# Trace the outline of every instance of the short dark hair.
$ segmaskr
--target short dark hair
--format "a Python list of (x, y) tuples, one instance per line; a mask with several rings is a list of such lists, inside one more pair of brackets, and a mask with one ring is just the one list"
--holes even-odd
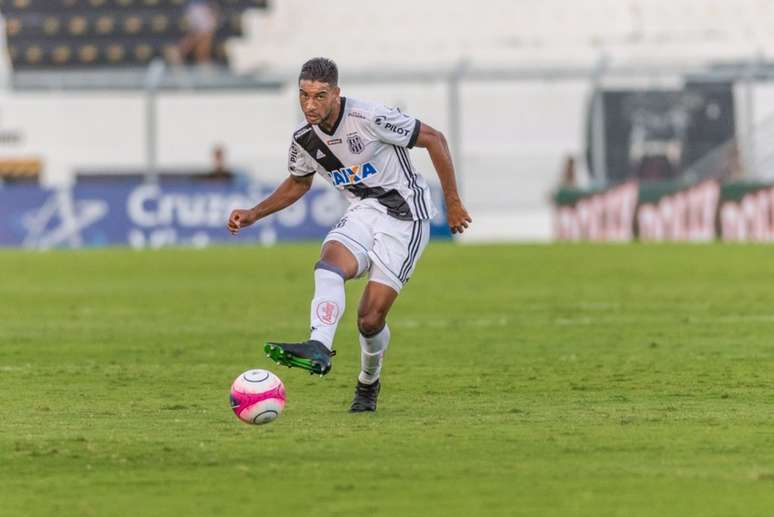
[(338, 70), (335, 62), (327, 58), (317, 57), (309, 60), (303, 64), (299, 77), (299, 81), (304, 80), (317, 81), (326, 83), (332, 86), (338, 86)]

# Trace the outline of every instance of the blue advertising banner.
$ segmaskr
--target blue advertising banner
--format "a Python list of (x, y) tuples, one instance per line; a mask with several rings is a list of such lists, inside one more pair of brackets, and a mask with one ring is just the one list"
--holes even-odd
[[(169, 183), (105, 182), (76, 184), (73, 188), (45, 189), (38, 186), (16, 185), (0, 187), (0, 246), (45, 249), (63, 247), (130, 246), (136, 248), (153, 248), (176, 245), (202, 247), (212, 244), (257, 243), (267, 245), (282, 241), (303, 240), (320, 240), (339, 219), (346, 209), (346, 201), (338, 191), (328, 188), (314, 188), (292, 206), (259, 222), (234, 239), (225, 228), (228, 215), (233, 208), (251, 207), (270, 193), (276, 186), (257, 184), (235, 185), (201, 181), (174, 182)], [(437, 238), (451, 238), (445, 222), (445, 211), (432, 221), (432, 235)], [(443, 199), (439, 192), (435, 192), (437, 202)]]

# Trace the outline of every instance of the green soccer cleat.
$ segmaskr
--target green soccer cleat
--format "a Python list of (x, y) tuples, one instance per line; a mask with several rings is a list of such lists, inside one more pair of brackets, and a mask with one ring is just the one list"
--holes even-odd
[(335, 355), (335, 351), (329, 351), (320, 341), (310, 340), (303, 343), (277, 343), (267, 342), (264, 347), (264, 351), (269, 358), (277, 363), (290, 367), (296, 367), (304, 369), (313, 374), (325, 375), (331, 370), (332, 364), (331, 358)]

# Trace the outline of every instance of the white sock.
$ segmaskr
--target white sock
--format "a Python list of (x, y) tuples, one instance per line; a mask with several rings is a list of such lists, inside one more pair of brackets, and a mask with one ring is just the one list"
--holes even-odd
[(383, 361), (383, 357), (388, 347), (390, 339), (390, 331), (386, 323), (384, 328), (374, 336), (366, 337), (361, 334), (359, 336), (359, 340), (361, 347), (361, 371), (359, 375), (359, 382), (366, 384), (372, 384), (379, 379)]
[(345, 301), (344, 278), (340, 273), (330, 270), (335, 268), (319, 262), (314, 271), (315, 285), (315, 293), (311, 305), (311, 330), (310, 339), (323, 343), (328, 349), (332, 350), (334, 338), (338, 323), (345, 309)]

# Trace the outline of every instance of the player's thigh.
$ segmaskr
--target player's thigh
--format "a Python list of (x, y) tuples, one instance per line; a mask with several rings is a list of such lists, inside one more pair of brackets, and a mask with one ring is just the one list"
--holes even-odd
[(361, 211), (356, 211), (349, 210), (329, 232), (323, 242), (321, 253), (321, 259), (342, 268), (347, 274), (349, 278), (358, 277), (370, 268), (369, 252), (373, 244), (373, 236), (371, 227)]
[(398, 294), (411, 277), (422, 254), (429, 241), (429, 221), (399, 221), (386, 215), (379, 223), (375, 232), (373, 248), (369, 254), (372, 264), (369, 280), (391, 286)]

